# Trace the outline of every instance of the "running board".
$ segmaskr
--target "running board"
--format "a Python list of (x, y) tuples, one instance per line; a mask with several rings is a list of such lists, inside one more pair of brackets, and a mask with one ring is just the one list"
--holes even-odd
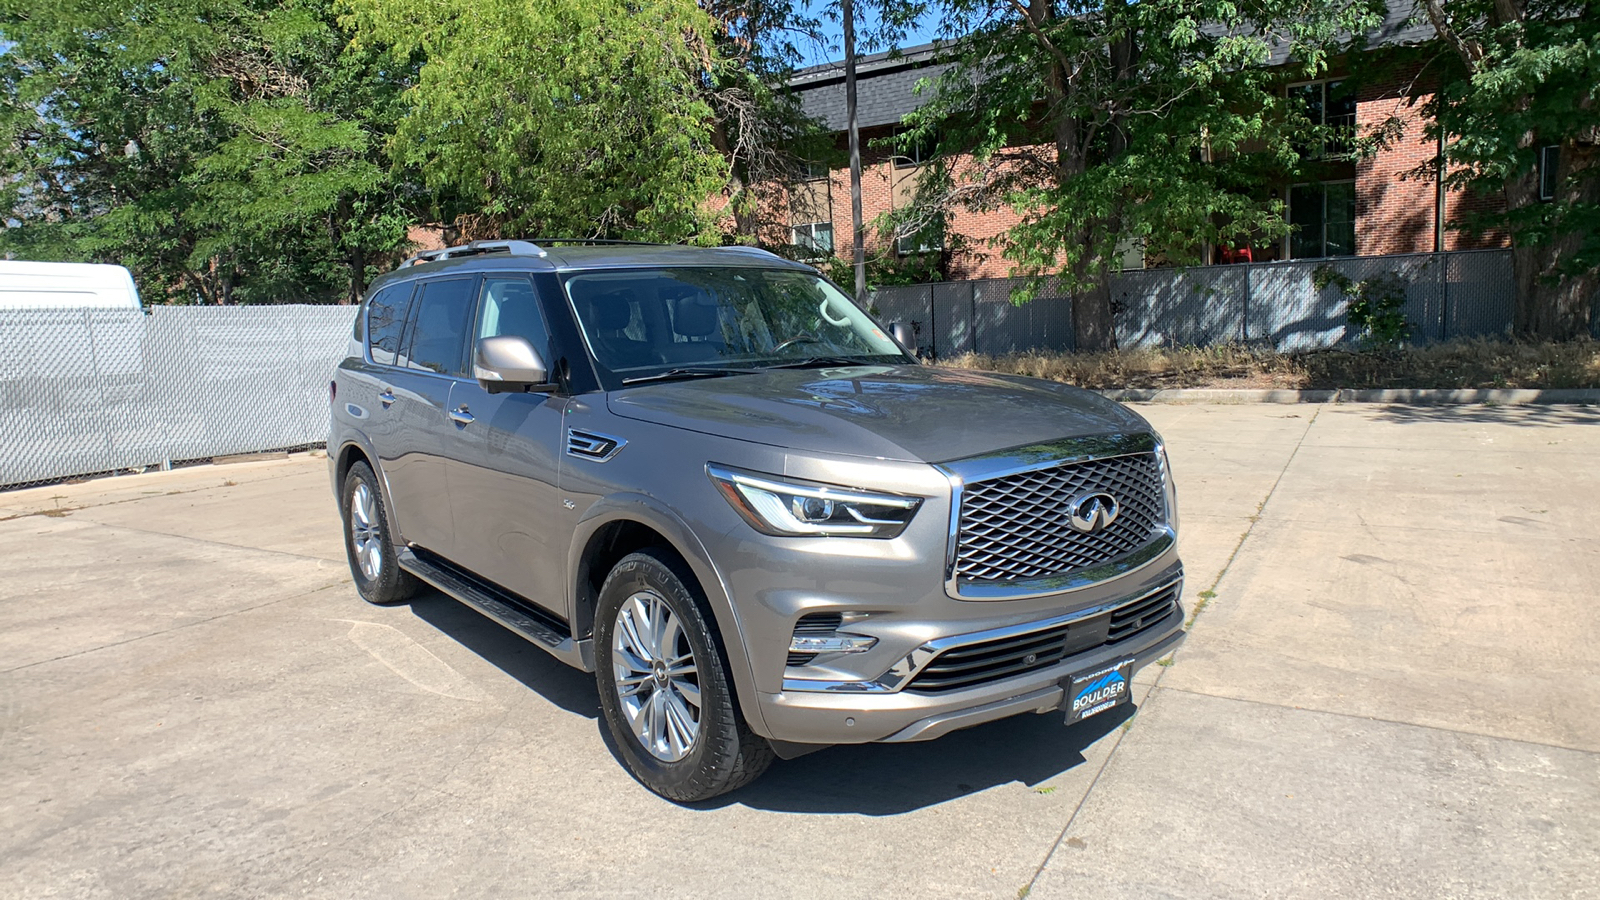
[(511, 595), (449, 564), (421, 556), (408, 547), (396, 551), (400, 567), (457, 600), (473, 608), (566, 663), (584, 671), (594, 671), (592, 640), (575, 641), (556, 617), (540, 615)]

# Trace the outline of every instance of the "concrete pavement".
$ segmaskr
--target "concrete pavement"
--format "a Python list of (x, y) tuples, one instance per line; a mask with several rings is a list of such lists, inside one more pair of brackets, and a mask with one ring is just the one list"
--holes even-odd
[(1266, 406), (1145, 406), (1170, 443), (1179, 480), (1189, 607), (1207, 601), (1174, 663), (1140, 673), (1137, 711), (1065, 729), (1054, 715), (1009, 720), (917, 745), (838, 748), (777, 765), (751, 788), (694, 809), (663, 802), (631, 781), (606, 745), (591, 680), (436, 593), (399, 608), (370, 608), (351, 589), (323, 460), (304, 458), (182, 470), (0, 494), (0, 741), (0, 897), (872, 896), (1107, 897), (1600, 896), (1600, 669), (1589, 650), (1600, 634), (1592, 596), (1600, 580), (1599, 413), (1579, 408)]

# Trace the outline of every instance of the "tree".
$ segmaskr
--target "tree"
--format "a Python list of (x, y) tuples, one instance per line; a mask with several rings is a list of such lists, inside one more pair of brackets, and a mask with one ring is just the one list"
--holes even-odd
[(405, 92), (407, 108), (392, 145), (396, 163), (418, 167), (443, 219), (457, 221), (473, 236), (553, 235), (717, 243), (725, 230), (746, 243), (759, 240), (773, 192), (794, 180), (814, 129), (780, 87), (798, 55), (792, 42), (817, 27), (788, 0), (672, 0), (569, 2), (565, 0), (442, 0), (339, 0), (359, 41), (393, 46), (424, 60), (417, 82)]
[[(1109, 281), (1122, 249), (1132, 245), (1173, 262), (1197, 262), (1208, 244), (1254, 244), (1285, 233), (1281, 204), (1263, 186), (1319, 164), (1306, 147), (1319, 145), (1317, 130), (1280, 90), (1286, 74), (1310, 77), (1323, 71), (1340, 34), (1361, 34), (1378, 21), (1374, 11), (1363, 6), (1215, 0), (1089, 0), (944, 0), (954, 34), (964, 34), (954, 65), (931, 86), (931, 101), (910, 118), (906, 141), (936, 141), (941, 157), (970, 152), (971, 163), (933, 165), (922, 179), (916, 205), (896, 224), (900, 234), (918, 234), (954, 209), (1014, 209), (1022, 221), (998, 242), (1022, 275), (1058, 275), (1073, 293), (1079, 347), (1108, 348), (1115, 342)], [(1289, 73), (1268, 69), (1269, 58), (1287, 50)]]
[(1422, 50), (1427, 73), (1438, 82), (1424, 108), (1430, 136), (1443, 141), (1448, 186), (1501, 196), (1504, 209), (1460, 223), (1476, 229), (1499, 227), (1510, 233), (1517, 290), (1515, 328), (1519, 334), (1546, 339), (1572, 339), (1589, 333), (1592, 300), (1600, 290), (1600, 109), (1595, 92), (1600, 84), (1600, 3), (1586, 0), (1424, 0), (1422, 13), (1437, 31), (1442, 47)]
[(479, 219), (471, 229), (481, 234), (626, 237), (673, 241), (709, 232), (712, 214), (706, 199), (726, 185), (729, 164), (713, 141), (713, 111), (706, 88), (717, 67), (711, 18), (690, 0), (564, 2), (560, 0), (445, 0), (427, 3), (342, 0), (360, 41), (387, 44), (425, 59), (418, 80), (406, 93), (407, 109), (393, 141), (396, 162), (418, 166), (428, 188), (457, 197)]
[(797, 99), (783, 88), (800, 58), (797, 41), (818, 41), (821, 22), (802, 13), (792, 0), (699, 0), (715, 27), (714, 47), (719, 61), (707, 85), (714, 121), (711, 141), (728, 162), (729, 178), (723, 192), (732, 221), (725, 223), (729, 239), (757, 245), (774, 230), (787, 231), (788, 217), (780, 215), (788, 188), (806, 177), (808, 162), (823, 159), (831, 147), (831, 136), (815, 122), (802, 114)]
[(382, 255), (402, 247), (410, 217), (400, 204), (377, 136), (391, 127), (410, 62), (376, 49), (351, 49), (326, 0), (179, 0), (169, 3), (0, 0), (0, 39), (9, 45), (0, 58), (0, 171), (7, 173), (0, 194), (5, 211), (0, 250), (33, 258), (95, 260), (130, 265), (150, 298), (219, 303), (356, 298)]

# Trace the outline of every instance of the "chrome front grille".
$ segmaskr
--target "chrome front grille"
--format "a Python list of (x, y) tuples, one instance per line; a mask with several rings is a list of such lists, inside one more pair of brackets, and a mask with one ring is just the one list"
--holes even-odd
[[(1163, 476), (1156, 452), (1142, 452), (1031, 469), (1015, 474), (969, 482), (963, 487), (952, 574), (958, 584), (1012, 582), (1057, 576), (1088, 568), (1138, 550), (1156, 537), (1165, 520)], [(1116, 521), (1098, 531), (1083, 534), (1069, 526), (1069, 500), (1094, 492), (1104, 492), (1116, 498), (1120, 508)]]

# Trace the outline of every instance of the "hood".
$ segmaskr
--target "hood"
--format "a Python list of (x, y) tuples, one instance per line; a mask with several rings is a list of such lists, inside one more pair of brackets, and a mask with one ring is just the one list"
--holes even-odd
[(805, 451), (927, 462), (944, 462), (1047, 440), (1149, 430), (1143, 419), (1128, 409), (1092, 393), (1055, 382), (941, 367), (907, 365), (765, 370), (753, 374), (625, 387), (608, 395), (609, 410), (618, 416), (740, 440)]

